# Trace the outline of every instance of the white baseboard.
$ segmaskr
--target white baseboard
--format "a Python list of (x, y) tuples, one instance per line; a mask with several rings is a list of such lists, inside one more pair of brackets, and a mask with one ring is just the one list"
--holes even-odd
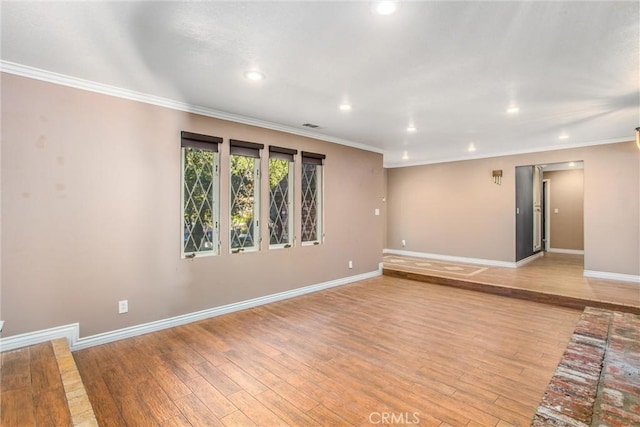
[(79, 333), (79, 324), (77, 323), (66, 325), (12, 336), (4, 338), (0, 338), (0, 352), (8, 351), (49, 341), (60, 338), (66, 338), (71, 347), (74, 343), (78, 341)]
[(584, 250), (565, 249), (557, 248), (550, 248), (546, 251), (549, 252), (554, 253), (573, 254), (580, 255), (584, 255)]
[(640, 275), (634, 275), (615, 273), (597, 271), (589, 270), (584, 270), (583, 275), (584, 277), (600, 279), (611, 280), (623, 281), (627, 282), (640, 283)]
[(334, 280), (239, 302), (191, 313), (186, 314), (112, 331), (81, 338), (79, 338), (79, 330), (80, 326), (78, 323), (12, 336), (5, 338), (0, 338), (0, 351), (7, 351), (44, 342), (63, 337), (67, 339), (72, 351), (80, 350), (94, 346), (169, 328), (262, 305), (303, 295), (379, 276), (383, 273), (381, 267), (379, 270)]
[(388, 254), (405, 256), (438, 260), (452, 262), (474, 264), (478, 264), (488, 266), (514, 268), (518, 265), (514, 262), (510, 262), (494, 260), (480, 259), (445, 255), (428, 253), (391, 249), (384, 249), (382, 253)]

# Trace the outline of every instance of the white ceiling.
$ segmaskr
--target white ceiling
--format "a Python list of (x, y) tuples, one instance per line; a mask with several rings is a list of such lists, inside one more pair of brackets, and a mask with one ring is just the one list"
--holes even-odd
[[(401, 2), (396, 14), (385, 16), (373, 15), (370, 2), (2, 2), (1, 8), (2, 45), (1, 56), (5, 70), (18, 64), (164, 98), (206, 109), (270, 123), (305, 133), (304, 122), (321, 126), (313, 132), (327, 139), (384, 152), (387, 167), (631, 140), (640, 121), (639, 80), (640, 7), (638, 2)], [(246, 80), (242, 74), (249, 69), (260, 69), (267, 77), (259, 83)], [(344, 113), (337, 108), (341, 102), (350, 102), (352, 110)], [(521, 109), (516, 115), (505, 112), (512, 103)], [(406, 129), (411, 123), (418, 129), (411, 134)], [(468, 152), (470, 142), (477, 151)]]

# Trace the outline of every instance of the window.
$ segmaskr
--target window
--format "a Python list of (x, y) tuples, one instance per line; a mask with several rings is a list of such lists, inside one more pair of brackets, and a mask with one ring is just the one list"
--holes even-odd
[(260, 150), (264, 145), (244, 141), (230, 140), (230, 247), (232, 253), (258, 250), (260, 242), (259, 224), (260, 168)]
[(274, 248), (291, 247), (293, 240), (293, 220), (294, 216), (293, 203), (293, 184), (294, 156), (298, 150), (269, 146), (269, 153), (269, 240), (270, 248)]
[(322, 241), (322, 201), (323, 163), (326, 155), (304, 152), (302, 152), (302, 214), (301, 218), (302, 226), (302, 236), (301, 240), (303, 245), (318, 244)]
[(206, 254), (214, 255), (219, 252), (218, 201), (219, 194), (218, 175), (218, 144), (222, 143), (222, 138), (208, 136), (182, 131), (181, 135), (182, 171), (182, 257), (193, 257)]

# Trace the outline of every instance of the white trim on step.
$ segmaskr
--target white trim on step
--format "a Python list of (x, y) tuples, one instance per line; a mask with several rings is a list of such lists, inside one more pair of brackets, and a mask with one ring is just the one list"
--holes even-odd
[(532, 261), (536, 259), (544, 256), (544, 251), (540, 251), (528, 257), (516, 262), (516, 267), (520, 267), (531, 262)]
[(379, 276), (383, 273), (380, 267), (379, 270), (334, 280), (252, 299), (165, 319), (90, 336), (79, 338), (79, 323), (72, 324), (8, 337), (0, 339), (0, 351), (7, 351), (48, 341), (59, 338), (67, 338), (70, 348), (74, 351), (119, 340), (181, 325), (266, 304), (307, 294)]
[(589, 270), (584, 270), (583, 275), (584, 277), (600, 279), (611, 280), (623, 281), (627, 282), (640, 283), (640, 275), (635, 275), (615, 273), (606, 272)]
[(584, 255), (584, 250), (565, 249), (557, 248), (550, 248), (546, 251), (553, 253), (573, 254), (580, 255)]
[(409, 251), (392, 249), (384, 249), (382, 253), (388, 254), (424, 258), (445, 261), (463, 263), (484, 265), (489, 266), (513, 268), (517, 267), (516, 262), (510, 262), (494, 260), (481, 259), (444, 255)]

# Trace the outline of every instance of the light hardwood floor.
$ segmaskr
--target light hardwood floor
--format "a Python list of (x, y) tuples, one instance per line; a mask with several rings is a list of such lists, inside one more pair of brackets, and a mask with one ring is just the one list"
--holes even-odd
[(579, 317), (581, 311), (384, 276), (248, 310), (76, 352), (75, 357), (100, 426), (256, 425), (260, 426), (353, 425), (379, 424), (383, 416), (415, 422), (422, 426), (528, 426)]
[[(494, 286), (572, 298), (587, 301), (609, 303), (630, 307), (640, 308), (640, 284), (620, 281), (587, 278), (583, 277), (584, 257), (580, 255), (553, 253), (546, 252), (544, 256), (518, 268), (506, 268), (437, 261), (433, 267), (420, 267), (420, 264), (429, 263), (428, 259), (390, 255), (384, 255), (384, 268), (393, 274), (393, 270), (423, 275), (425, 281), (435, 281), (438, 277), (479, 284), (486, 284)], [(393, 261), (403, 259), (415, 261), (411, 264)], [(452, 270), (457, 267), (461, 270)]]
[(33, 346), (1, 353), (0, 386), (0, 425), (7, 427), (20, 426), (70, 426), (72, 422), (71, 415), (68, 408), (63, 383), (60, 376), (54, 351), (51, 341)]

